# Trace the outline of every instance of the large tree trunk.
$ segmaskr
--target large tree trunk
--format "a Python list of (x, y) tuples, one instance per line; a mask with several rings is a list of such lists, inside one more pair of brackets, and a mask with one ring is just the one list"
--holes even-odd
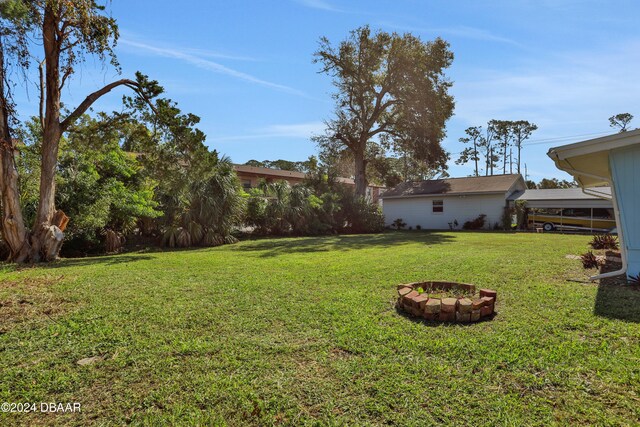
[(366, 177), (366, 162), (364, 154), (364, 147), (360, 148), (354, 153), (355, 179), (355, 195), (359, 197), (366, 197), (367, 182)]
[(52, 225), (52, 220), (55, 213), (55, 175), (57, 163), (59, 143), (62, 133), (60, 122), (60, 69), (59, 65), (60, 53), (60, 43), (57, 32), (58, 28), (55, 19), (55, 14), (49, 9), (53, 6), (47, 4), (44, 16), (43, 29), (43, 41), (45, 57), (46, 80), (46, 88), (45, 111), (41, 160), (41, 170), (39, 202), (31, 238), (31, 258), (37, 262), (43, 257), (46, 262), (57, 258), (64, 235), (56, 225)]
[(0, 37), (0, 187), (2, 214), (2, 232), (4, 239), (10, 250), (9, 260), (17, 262), (23, 262), (27, 259), (29, 252), (28, 236), (21, 210), (18, 180), (18, 174), (15, 164), (14, 152), (15, 148), (9, 129), (9, 110), (7, 94), (4, 85), (5, 80), (4, 53), (2, 40)]

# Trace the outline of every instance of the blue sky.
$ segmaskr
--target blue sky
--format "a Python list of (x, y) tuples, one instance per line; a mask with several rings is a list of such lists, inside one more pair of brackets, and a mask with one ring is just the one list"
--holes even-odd
[[(455, 59), (447, 74), (454, 83), (452, 91), (456, 101), (455, 114), (447, 125), (446, 150), (456, 154), (463, 149), (458, 141), (467, 126), (484, 125), (490, 119), (526, 119), (540, 126), (522, 153), (531, 179), (569, 177), (556, 169), (545, 153), (550, 147), (611, 133), (607, 118), (615, 113), (630, 112), (638, 117), (631, 125), (640, 126), (640, 33), (637, 28), (640, 1), (551, 0), (449, 1), (424, 0), (366, 1), (309, 0), (219, 1), (115, 0), (107, 7), (120, 24), (121, 38), (116, 51), (126, 77), (138, 70), (159, 81), (166, 89), (166, 95), (179, 103), (182, 110), (201, 116), (200, 128), (207, 134), (207, 144), (238, 162), (269, 159), (303, 160), (318, 151), (308, 137), (323, 130), (323, 120), (330, 119), (333, 107), (329, 93), (333, 90), (329, 76), (318, 74), (319, 65), (311, 63), (321, 35), (336, 43), (345, 38), (349, 31), (364, 24), (387, 31), (410, 32), (427, 41), (439, 36), (450, 42)], [(87, 93), (119, 77), (114, 70), (90, 59), (62, 95), (67, 106), (77, 105)], [(37, 91), (31, 86), (28, 96), (20, 93), (16, 98), (23, 118), (37, 111)], [(120, 109), (121, 89), (97, 102), (94, 110)], [(449, 174), (463, 177), (471, 173), (471, 166), (456, 166), (451, 160)]]

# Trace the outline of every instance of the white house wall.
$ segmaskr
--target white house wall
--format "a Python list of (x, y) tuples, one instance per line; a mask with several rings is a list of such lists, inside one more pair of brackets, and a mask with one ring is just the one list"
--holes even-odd
[[(394, 199), (388, 198), (383, 200), (383, 211), (387, 225), (391, 225), (395, 219), (401, 218), (409, 226), (415, 228), (419, 225), (424, 229), (449, 229), (448, 223), (457, 220), (460, 229), (464, 222), (475, 219), (481, 214), (487, 215), (485, 228), (492, 228), (495, 223), (501, 224), (502, 217), (506, 203), (505, 194), (497, 194), (493, 195), (440, 196), (407, 197)], [(432, 200), (443, 200), (444, 208), (442, 213), (433, 213), (432, 208)]]

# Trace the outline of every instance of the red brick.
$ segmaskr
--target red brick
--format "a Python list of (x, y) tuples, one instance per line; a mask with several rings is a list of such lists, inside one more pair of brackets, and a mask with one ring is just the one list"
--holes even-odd
[(412, 305), (411, 300), (414, 297), (419, 295), (420, 294), (416, 291), (412, 290), (407, 294), (403, 296), (403, 304), (406, 306), (410, 306)]
[(441, 312), (454, 313), (456, 312), (457, 299), (453, 298), (443, 298), (441, 301)]
[(481, 308), (481, 317), (486, 317), (491, 315), (492, 313), (493, 315), (493, 307), (491, 306), (485, 306)]
[(441, 303), (440, 299), (434, 298), (429, 298), (425, 305), (425, 311), (428, 313), (436, 314), (440, 312), (441, 307)]
[(485, 301), (484, 301), (481, 299), (477, 299), (472, 302), (472, 310), (479, 310), (485, 305)]
[(470, 318), (471, 321), (477, 321), (480, 319), (481, 315), (481, 309), (476, 309), (478, 310), (472, 310)]
[(451, 322), (455, 321), (455, 316), (456, 316), (455, 312), (442, 312), (442, 310), (439, 314), (438, 320), (446, 322)]
[(472, 310), (472, 301), (467, 298), (463, 298), (458, 300), (458, 311), (461, 313), (470, 313)]
[(401, 297), (410, 293), (413, 289), (409, 287), (404, 286), (406, 287), (399, 288), (398, 291), (399, 296)]
[(424, 293), (416, 297), (412, 298), (413, 303), (419, 308), (423, 311), (425, 306), (428, 299), (429, 299), (428, 294)]
[(495, 303), (495, 299), (496, 298), (492, 297), (485, 296), (480, 299), (486, 303), (483, 305), (492, 305)]
[(457, 312), (456, 313), (456, 321), (461, 322), (469, 322), (470, 320), (471, 313), (463, 313), (459, 311)]
[(480, 292), (480, 297), (491, 297), (495, 299), (497, 299), (497, 293), (495, 290), (487, 289), (481, 289)]
[(429, 313), (425, 312), (423, 315), (423, 317), (427, 320), (435, 320), (437, 317), (437, 313)]

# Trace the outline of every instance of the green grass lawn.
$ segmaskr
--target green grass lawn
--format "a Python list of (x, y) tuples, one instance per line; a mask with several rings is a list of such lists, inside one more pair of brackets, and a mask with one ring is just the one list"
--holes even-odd
[[(567, 425), (572, 424), (637, 425), (640, 418), (640, 292), (629, 288), (588, 283), (579, 260), (566, 259), (566, 255), (586, 252), (589, 237), (543, 234), (393, 232), (379, 235), (255, 240), (217, 248), (184, 251), (137, 253), (106, 257), (62, 260), (51, 266), (16, 270), (6, 265), (0, 275), (0, 402), (81, 402), (81, 414), (0, 414), (0, 425), (32, 424), (251, 425)], [(421, 323), (395, 311), (396, 284), (424, 280), (448, 280), (465, 282), (498, 290), (497, 316), (492, 320), (469, 325)], [(95, 355), (103, 359), (82, 367), (76, 361)]]

